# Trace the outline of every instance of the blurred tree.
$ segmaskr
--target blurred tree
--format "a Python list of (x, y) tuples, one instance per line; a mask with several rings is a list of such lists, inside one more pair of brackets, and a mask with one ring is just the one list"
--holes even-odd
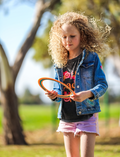
[(108, 98), (109, 102), (110, 103), (118, 103), (119, 105), (120, 99), (120, 94), (118, 95), (117, 95), (112, 92), (110, 93), (109, 94), (109, 98), (108, 96), (109, 100)]
[(43, 62), (42, 63), (44, 67), (44, 68), (48, 68), (52, 66), (51, 58), (48, 54), (48, 48), (47, 46), (49, 42), (48, 38), (49, 40), (49, 32), (52, 25), (52, 23), (51, 19), (49, 19), (47, 27), (46, 27), (44, 32), (42, 36), (41, 37), (37, 37), (36, 35), (34, 42), (32, 46), (34, 48), (35, 52), (34, 57), (33, 55), (33, 59), (35, 59), (37, 61)]
[(26, 104), (30, 105), (31, 103), (31, 105), (36, 104), (41, 105), (39, 104), (44, 104), (42, 100), (40, 99), (39, 94), (35, 95), (31, 94), (30, 90), (28, 89), (26, 89), (24, 93), (20, 98), (19, 96), (19, 103), (22, 104)]
[[(16, 79), (24, 59), (26, 54), (30, 48), (33, 42), (37, 31), (40, 26), (40, 22), (43, 14), (45, 11), (52, 10), (55, 6), (56, 4), (60, 2), (60, 0), (35, 0), (36, 4), (36, 10), (35, 8), (36, 13), (34, 19), (32, 27), (28, 35), (27, 36), (25, 41), (20, 49), (21, 50), (19, 50), (14, 63), (13, 66), (10, 66), (5, 52), (4, 47), (2, 43), (0, 43), (0, 59), (1, 67), (0, 65), (1, 70), (0, 77), (0, 84), (1, 98), (1, 102), (3, 109), (3, 127), (5, 144), (18, 144), (20, 145), (27, 144), (24, 137), (20, 119), (18, 112), (18, 99), (15, 92), (15, 85)], [(3, 5), (3, 2), (14, 2), (12, 1), (6, 1), (2, 0), (0, 1)], [(32, 2), (34, 1), (26, 0), (24, 1), (28, 2)], [(24, 2), (21, 0), (19, 0), (19, 2)]]

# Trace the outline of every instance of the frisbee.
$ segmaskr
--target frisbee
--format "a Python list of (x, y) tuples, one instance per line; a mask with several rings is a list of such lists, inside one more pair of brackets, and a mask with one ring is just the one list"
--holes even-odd
[(52, 78), (42, 77), (44, 78), (40, 78), (38, 81), (39, 86), (45, 91), (47, 92), (51, 92), (49, 90), (44, 87), (43, 82), (43, 81), (48, 80), (54, 81), (59, 83), (66, 87), (70, 92), (70, 94), (66, 95), (57, 95), (57, 97), (62, 98), (69, 98), (71, 94), (72, 96), (74, 93), (74, 91), (67, 86), (67, 85), (62, 82)]

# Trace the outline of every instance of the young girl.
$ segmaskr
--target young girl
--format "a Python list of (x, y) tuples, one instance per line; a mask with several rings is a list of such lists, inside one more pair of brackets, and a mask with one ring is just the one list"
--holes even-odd
[(106, 80), (105, 75), (102, 69), (102, 65), (97, 54), (98, 53), (106, 52), (107, 46), (104, 42), (107, 34), (107, 28), (105, 32), (99, 30), (95, 21), (95, 20), (89, 21), (87, 17), (81, 14), (72, 12), (68, 12), (58, 17), (58, 18), (54, 23), (50, 33), (50, 38), (49, 51), (55, 64), (55, 79), (61, 81), (75, 91), (75, 94), (70, 96), (70, 98), (61, 99), (56, 95), (60, 94), (64, 95), (69, 94), (69, 90), (68, 90), (63, 86), (56, 82), (54, 84), (54, 89), (51, 91), (46, 93), (47, 96), (54, 101), (61, 102), (59, 107), (58, 116), (60, 120), (59, 126), (57, 132), (63, 132), (65, 146), (67, 157), (80, 157), (80, 147), (81, 149), (81, 157), (94, 157), (94, 148), (96, 135), (99, 135), (98, 124), (98, 112), (100, 112), (99, 97), (103, 95), (106, 91), (108, 86)]

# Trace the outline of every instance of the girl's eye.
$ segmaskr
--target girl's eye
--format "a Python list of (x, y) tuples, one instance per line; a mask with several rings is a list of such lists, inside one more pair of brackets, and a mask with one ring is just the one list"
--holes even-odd
[(72, 35), (69, 37), (73, 38), (76, 36)]
[[(69, 36), (72, 38), (73, 38), (76, 36), (74, 35)], [(65, 39), (68, 37), (64, 36), (61, 38)]]

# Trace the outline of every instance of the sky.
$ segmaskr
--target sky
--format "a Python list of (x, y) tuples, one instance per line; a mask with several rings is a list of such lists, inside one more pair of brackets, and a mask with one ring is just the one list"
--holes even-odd
[[(13, 65), (17, 53), (24, 41), (26, 36), (31, 28), (35, 12), (35, 8), (34, 6), (30, 6), (26, 4), (20, 4), (16, 6), (15, 6), (10, 9), (8, 13), (4, 13), (6, 12), (4, 10), (0, 10), (0, 40), (3, 45), (10, 64), (11, 65)], [(47, 96), (44, 96), (44, 91), (39, 87), (38, 83), (38, 79), (42, 77), (52, 77), (51, 74), (51, 69), (44, 69), (40, 63), (35, 62), (32, 58), (34, 51), (33, 49), (30, 49), (27, 53), (17, 78), (15, 88), (16, 92), (18, 96), (21, 96), (26, 88), (29, 88), (32, 94), (36, 94), (40, 93), (41, 97), (42, 100), (46, 102), (51, 102)], [(43, 21), (42, 19), (43, 26), (42, 28), (38, 30), (37, 35), (41, 35), (42, 34), (45, 23), (48, 16), (48, 14), (47, 12), (44, 16)], [(46, 83), (47, 85), (45, 86), (49, 88), (49, 83), (48, 82)]]
[[(17, 53), (24, 41), (26, 36), (31, 28), (35, 12), (35, 6), (31, 6), (24, 3), (20, 4), (10, 8), (8, 12), (4, 10), (8, 10), (6, 9), (2, 10), (1, 8), (0, 10), (0, 40), (2, 43), (6, 52), (6, 54), (9, 60), (10, 65), (12, 65), (13, 64)], [(18, 96), (21, 96), (26, 88), (29, 88), (32, 94), (40, 94), (41, 98), (44, 102), (49, 103), (51, 102), (50, 99), (45, 96), (44, 91), (39, 87), (38, 83), (38, 79), (42, 77), (53, 77), (53, 69), (49, 69), (45, 70), (40, 63), (35, 62), (32, 58), (34, 51), (33, 49), (30, 49), (27, 54), (25, 58), (17, 78), (16, 83), (15, 89)], [(107, 69), (106, 71), (107, 79), (110, 85), (110, 87), (114, 86), (115, 90), (115, 91), (120, 92), (120, 78), (116, 77), (115, 75), (111, 75), (113, 69), (112, 65), (108, 60), (107, 63)], [(46, 21), (49, 15), (49, 13), (45, 13), (43, 18), (42, 21), (42, 27), (38, 30), (37, 35), (39, 36), (42, 34), (45, 27)], [(46, 82), (46, 87), (50, 88), (50, 86), (48, 82)]]

